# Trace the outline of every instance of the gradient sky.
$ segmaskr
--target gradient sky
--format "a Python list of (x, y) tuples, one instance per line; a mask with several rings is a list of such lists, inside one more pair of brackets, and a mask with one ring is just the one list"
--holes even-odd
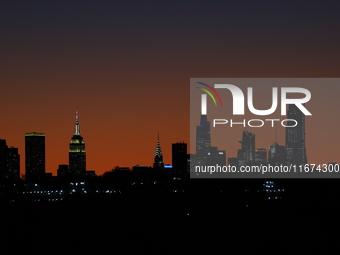
[[(87, 168), (100, 174), (116, 166), (151, 165), (159, 131), (165, 163), (171, 164), (171, 143), (182, 141), (189, 143), (189, 83), (191, 77), (339, 77), (340, 59), (339, 45), (340, 41), (340, 3), (336, 1), (311, 1), (307, 4), (301, 1), (239, 1), (231, 3), (219, 1), (67, 1), (3, 1), (0, 5), (0, 96), (0, 139), (6, 139), (8, 145), (18, 147), (21, 155), (21, 173), (24, 173), (24, 133), (33, 131), (46, 133), (46, 169), (55, 175), (58, 164), (67, 164), (69, 143), (74, 131), (75, 109), (79, 109), (81, 133), (85, 139), (87, 154)], [(240, 144), (235, 144), (236, 151)]]

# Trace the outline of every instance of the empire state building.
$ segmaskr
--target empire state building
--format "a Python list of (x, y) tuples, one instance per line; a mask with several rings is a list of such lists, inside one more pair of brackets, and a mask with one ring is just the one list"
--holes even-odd
[(69, 169), (71, 174), (84, 174), (86, 171), (86, 160), (85, 143), (83, 138), (80, 134), (79, 120), (78, 115), (78, 111), (76, 111), (76, 115), (75, 130), (73, 137), (71, 139), (69, 153)]

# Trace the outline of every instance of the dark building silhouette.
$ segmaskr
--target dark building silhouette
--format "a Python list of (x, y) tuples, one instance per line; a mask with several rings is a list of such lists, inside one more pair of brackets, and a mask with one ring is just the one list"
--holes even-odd
[(268, 163), (272, 165), (284, 165), (286, 161), (286, 151), (285, 147), (280, 145), (275, 142), (275, 143), (270, 146), (269, 145), (268, 156)]
[(210, 123), (207, 119), (207, 115), (201, 115), (200, 121), (200, 125), (196, 125), (196, 153), (195, 157), (190, 160), (194, 160), (194, 165), (207, 165), (207, 162), (208, 152), (211, 146), (210, 127)]
[(6, 140), (2, 139), (0, 139), (0, 176), (4, 175), (7, 169), (7, 152), (8, 146), (7, 148)]
[(8, 180), (12, 181), (17, 180), (20, 178), (20, 156), (18, 153), (18, 148), (11, 147), (7, 147), (6, 140), (2, 139), (0, 139), (0, 179), (3, 180)]
[(190, 173), (191, 161), (191, 156), (194, 154), (187, 154), (187, 173)]
[(207, 154), (207, 152), (211, 145), (210, 134), (210, 123), (207, 119), (207, 116), (205, 115), (201, 115), (200, 123), (201, 124), (196, 126), (196, 155), (197, 157), (201, 157)]
[(208, 166), (217, 164), (222, 166), (226, 165), (226, 152), (222, 150), (218, 150), (218, 148), (211, 146), (210, 123), (207, 119), (207, 115), (201, 115), (200, 124), (196, 126), (196, 155), (191, 158), (195, 165), (204, 165)]
[(228, 165), (237, 167), (238, 169), (239, 165), (239, 161), (238, 158), (234, 157), (230, 157), (232, 158), (228, 158)]
[[(299, 108), (294, 104), (290, 104), (288, 110), (287, 119), (292, 119), (296, 120), (298, 124), (294, 127), (286, 127), (286, 151), (287, 163), (290, 164), (302, 165), (307, 163), (307, 160), (305, 144), (305, 116)], [(286, 126), (294, 126), (296, 122), (292, 121), (288, 121)]]
[(57, 172), (57, 176), (60, 177), (64, 177), (69, 175), (70, 174), (69, 171), (69, 166), (64, 164), (62, 164), (58, 166)]
[(265, 164), (267, 163), (267, 150), (263, 148), (260, 148), (256, 149), (254, 153), (255, 159), (255, 163), (256, 165)]
[(152, 168), (149, 166), (145, 166), (137, 165), (132, 167), (132, 172), (139, 173), (143, 173), (145, 171), (151, 171)]
[(172, 162), (173, 172), (177, 174), (182, 174), (187, 172), (188, 168), (188, 163), (187, 144), (183, 142), (181, 143), (173, 143), (172, 146)]
[(153, 173), (153, 168), (149, 166), (143, 166), (137, 165), (132, 167), (132, 171), (131, 172), (134, 179), (135, 180), (141, 181), (145, 181), (148, 180)]
[(93, 177), (97, 176), (95, 172), (95, 170), (88, 170), (85, 172), (85, 176), (89, 177)]
[(218, 148), (212, 146), (208, 148), (206, 159), (206, 165), (210, 165), (208, 166), (214, 165), (225, 166), (226, 164), (226, 152), (223, 150), (218, 150)]
[(20, 156), (18, 152), (18, 148), (13, 147), (9, 147), (7, 150), (7, 170), (5, 176), (6, 179), (13, 180), (18, 180), (20, 177)]
[(243, 140), (238, 142), (242, 144), (242, 145), (238, 152), (239, 165), (251, 165), (255, 163), (255, 134), (252, 133), (247, 131), (243, 131), (242, 139)]
[(159, 169), (164, 169), (163, 157), (161, 148), (160, 143), (159, 135), (158, 134), (158, 139), (155, 151), (154, 158), (154, 162), (153, 167)]
[(85, 174), (86, 170), (86, 158), (85, 143), (83, 138), (80, 133), (80, 129), (78, 115), (78, 111), (76, 111), (76, 115), (75, 130), (74, 134), (71, 139), (69, 153), (69, 170), (70, 174), (75, 175)]
[(40, 180), (45, 173), (45, 133), (38, 133), (32, 132), (34, 133), (25, 133), (25, 140), (25, 175), (27, 181), (33, 181)]

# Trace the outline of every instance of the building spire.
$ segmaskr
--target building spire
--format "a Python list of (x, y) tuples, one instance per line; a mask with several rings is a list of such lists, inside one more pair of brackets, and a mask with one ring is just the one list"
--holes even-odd
[(161, 149), (159, 137), (159, 131), (158, 133), (158, 139), (155, 152), (154, 157), (154, 167), (162, 167), (164, 166), (163, 159), (162, 151)]
[(75, 131), (74, 135), (80, 135), (79, 119), (78, 114), (78, 110), (76, 107), (76, 120), (75, 127)]
[(158, 139), (156, 147), (155, 153), (154, 157), (155, 155), (155, 159), (157, 157), (162, 157), (162, 151), (160, 146), (159, 133), (158, 134)]

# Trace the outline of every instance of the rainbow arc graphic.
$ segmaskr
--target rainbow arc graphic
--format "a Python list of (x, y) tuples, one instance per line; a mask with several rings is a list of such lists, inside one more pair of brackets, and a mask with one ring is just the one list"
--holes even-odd
[[(217, 105), (217, 101), (215, 97), (216, 96), (220, 104), (221, 105), (222, 105), (222, 101), (220, 96), (216, 90), (211, 86), (207, 84), (201, 82), (197, 82), (197, 83), (202, 85), (206, 87), (206, 88), (199, 87), (195, 87), (202, 90), (208, 94), (212, 99), (215, 105), (216, 107)], [(209, 88), (215, 95), (215, 96), (208, 90)]]

